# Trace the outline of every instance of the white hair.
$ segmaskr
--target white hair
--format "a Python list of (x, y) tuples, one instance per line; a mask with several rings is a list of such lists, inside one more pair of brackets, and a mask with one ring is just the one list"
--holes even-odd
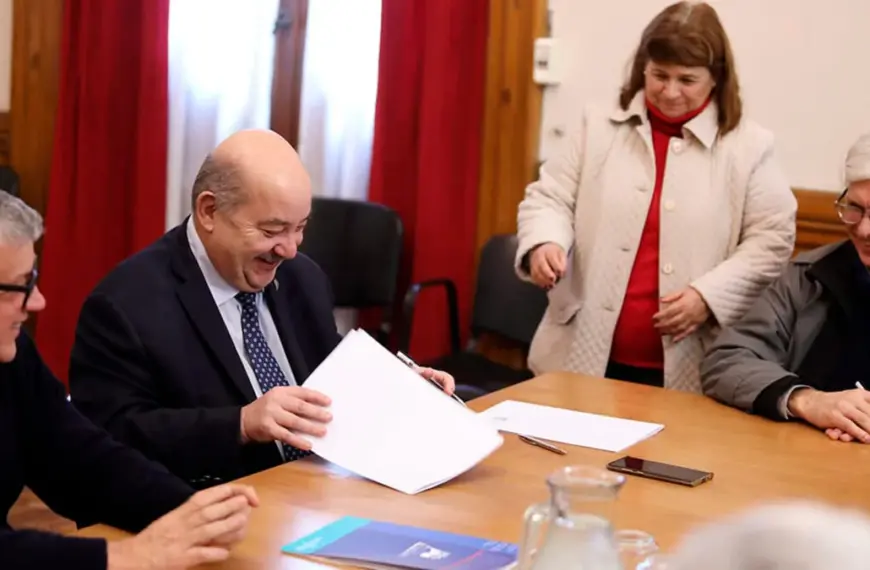
[(813, 502), (801, 501), (760, 506), (703, 527), (687, 535), (669, 560), (668, 570), (867, 570), (870, 559), (870, 518), (866, 514)]
[(848, 152), (845, 164), (845, 176), (847, 185), (857, 182), (870, 180), (870, 133), (866, 133), (857, 139)]
[(19, 198), (0, 190), (0, 242), (7, 245), (21, 245), (38, 241), (43, 234), (43, 221), (41, 215)]

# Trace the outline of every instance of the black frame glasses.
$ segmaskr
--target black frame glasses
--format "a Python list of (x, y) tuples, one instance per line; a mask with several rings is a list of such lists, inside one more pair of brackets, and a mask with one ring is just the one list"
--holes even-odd
[(856, 204), (848, 203), (844, 203), (843, 200), (846, 196), (848, 189), (845, 189), (834, 203), (839, 218), (845, 225), (855, 225), (860, 223), (868, 214), (868, 210)]
[(4, 284), (0, 283), (0, 291), (9, 292), (17, 292), (24, 293), (24, 298), (22, 304), (22, 308), (25, 308), (30, 297), (35, 288), (38, 276), (38, 271), (35, 267), (31, 272), (31, 274), (26, 284), (22, 285), (8, 284)]

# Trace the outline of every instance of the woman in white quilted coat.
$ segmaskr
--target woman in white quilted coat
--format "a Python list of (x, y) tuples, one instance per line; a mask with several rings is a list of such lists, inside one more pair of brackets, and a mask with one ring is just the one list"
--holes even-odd
[(529, 186), (518, 210), (517, 270), (522, 277), (548, 289), (549, 306), (532, 342), (528, 365), (536, 374), (564, 370), (700, 393), (699, 366), (704, 350), (721, 325), (730, 324), (742, 315), (764, 287), (778, 276), (794, 250), (796, 200), (775, 157), (773, 135), (744, 117), (730, 43), (713, 8), (703, 3), (680, 2), (665, 9), (645, 28), (616, 109), (600, 110), (591, 105), (583, 110), (582, 124), (562, 153), (543, 164), (539, 180)]

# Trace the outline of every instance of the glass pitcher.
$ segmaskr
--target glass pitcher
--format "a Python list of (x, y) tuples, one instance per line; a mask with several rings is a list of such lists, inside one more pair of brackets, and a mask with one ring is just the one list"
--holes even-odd
[(624, 570), (664, 570), (660, 562), (656, 567), (656, 556), (660, 552), (653, 536), (646, 532), (639, 530), (619, 530), (614, 533), (620, 554)]
[(585, 466), (571, 466), (558, 470), (548, 477), (547, 482), (550, 492), (550, 502), (530, 506), (525, 513), (525, 528), (520, 547), (517, 566), (517, 570), (621, 570), (620, 553), (613, 528), (609, 519), (609, 508), (616, 499), (625, 481), (625, 476), (603, 469)]

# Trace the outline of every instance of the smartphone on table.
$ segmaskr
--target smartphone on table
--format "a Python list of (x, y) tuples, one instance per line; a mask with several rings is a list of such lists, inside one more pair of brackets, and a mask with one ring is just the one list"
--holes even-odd
[(695, 487), (713, 478), (713, 473), (665, 463), (648, 460), (630, 456), (626, 456), (607, 464), (607, 469), (614, 471), (687, 486)]

